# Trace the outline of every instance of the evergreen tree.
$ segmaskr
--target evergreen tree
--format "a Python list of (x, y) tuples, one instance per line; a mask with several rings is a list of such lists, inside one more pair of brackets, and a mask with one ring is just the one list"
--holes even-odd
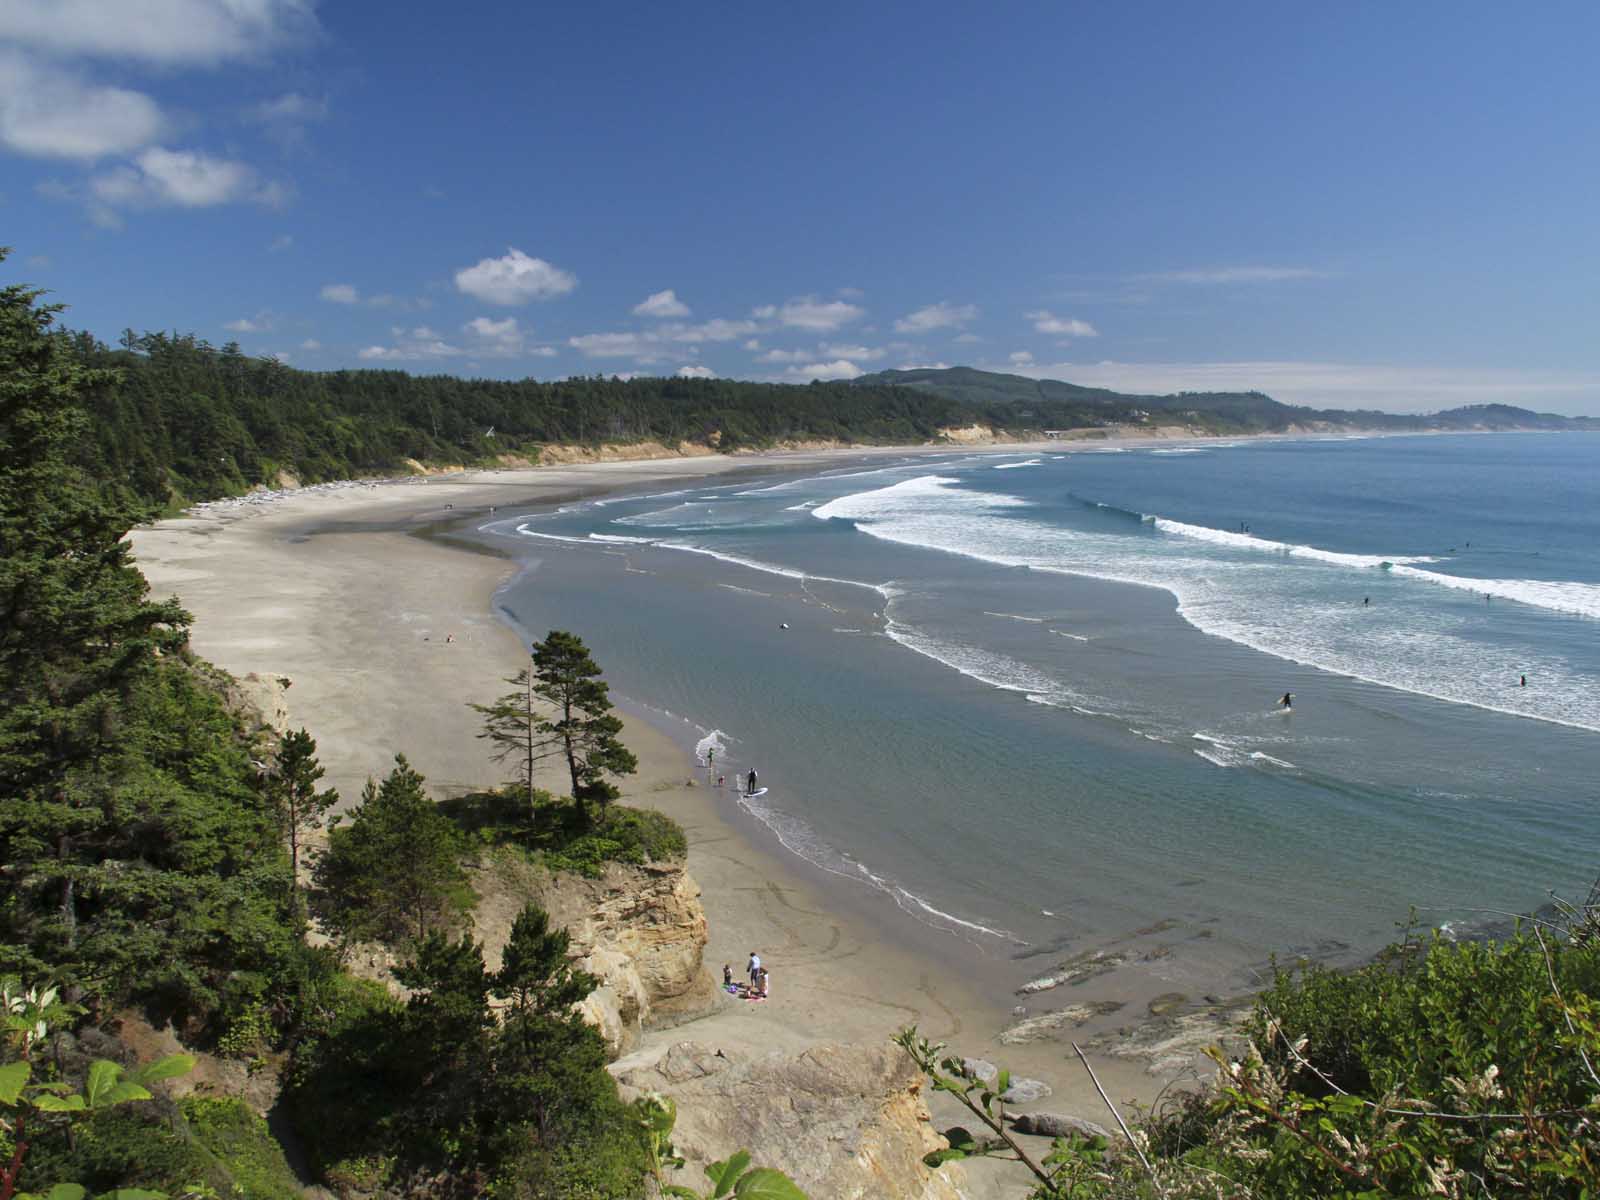
[(330, 824), (327, 852), (317, 862), (312, 910), (332, 929), (348, 938), (393, 941), (408, 939), (419, 943), (431, 932), (451, 925), (462, 908), (466, 877), (458, 861), (461, 849), (458, 831), (423, 791), (424, 778), (411, 768), (403, 754), (396, 755), (394, 768), (381, 785), (369, 780), (347, 826), (337, 816)]
[(637, 758), (618, 740), (623, 724), (613, 713), (607, 684), (600, 679), (601, 671), (581, 639), (573, 633), (552, 630), (545, 641), (533, 645), (533, 692), (554, 709), (553, 714), (540, 720), (535, 727), (543, 743), (562, 756), (568, 769), (573, 800), (581, 808), (588, 799), (606, 803), (620, 794), (605, 776), (619, 777), (637, 771)]
[(497, 762), (515, 760), (518, 771), (518, 782), (525, 788), (531, 816), (535, 803), (534, 775), (537, 762), (558, 752), (558, 744), (541, 732), (539, 715), (535, 703), (534, 676), (527, 667), (505, 680), (515, 688), (490, 705), (472, 704), (468, 706), (484, 716), (483, 730), (476, 737), (488, 740), (493, 747), (491, 757)]
[(291, 874), (291, 892), (295, 913), (299, 912), (299, 870), (301, 841), (305, 834), (322, 826), (324, 817), (339, 800), (338, 791), (331, 789), (317, 791), (315, 784), (326, 773), (316, 757), (316, 743), (305, 728), (285, 734), (280, 745), (275, 769), (268, 781), (268, 793), (275, 807), (280, 828), (289, 845)]

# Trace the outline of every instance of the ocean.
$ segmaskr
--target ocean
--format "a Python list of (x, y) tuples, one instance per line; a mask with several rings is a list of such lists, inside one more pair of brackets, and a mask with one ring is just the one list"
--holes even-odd
[[(1150, 969), (1185, 988), (1249, 987), (1271, 955), (1352, 962), (1390, 941), (1413, 907), (1422, 923), (1462, 932), (1588, 889), (1600, 854), (1600, 435), (1509, 434), (1277, 440), (906, 456), (586, 502), (494, 520), (481, 532), (526, 565), (495, 603), (526, 636), (570, 628), (589, 643), (619, 699), (713, 762), (726, 812), (847, 900), (950, 956), (971, 956), (1008, 989), (1040, 970), (1042, 957), (1123, 945), (1137, 933), (1159, 937)], [(754, 766), (769, 793), (743, 801), (732, 782)]]

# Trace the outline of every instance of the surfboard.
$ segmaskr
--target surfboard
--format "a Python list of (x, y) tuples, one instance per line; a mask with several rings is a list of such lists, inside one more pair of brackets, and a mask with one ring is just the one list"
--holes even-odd
[(752, 792), (748, 791), (741, 793), (745, 798), (757, 798), (767, 794), (769, 789), (763, 785)]

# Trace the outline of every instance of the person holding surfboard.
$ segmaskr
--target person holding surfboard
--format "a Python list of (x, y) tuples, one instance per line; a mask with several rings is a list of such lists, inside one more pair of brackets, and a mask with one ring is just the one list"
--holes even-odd
[(747, 795), (754, 795), (757, 790), (757, 771), (753, 768), (748, 772), (747, 783)]
[(1284, 709), (1290, 709), (1292, 706), (1292, 693), (1286, 692), (1279, 702), (1279, 706)]

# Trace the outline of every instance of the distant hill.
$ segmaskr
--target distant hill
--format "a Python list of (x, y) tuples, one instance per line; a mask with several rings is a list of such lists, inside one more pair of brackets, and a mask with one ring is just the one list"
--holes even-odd
[(1568, 418), (1500, 404), (1466, 406), (1435, 414), (1393, 414), (1370, 410), (1323, 410), (1283, 404), (1260, 392), (1186, 392), (1163, 395), (1133, 394), (964, 367), (883, 371), (858, 377), (853, 384), (868, 388), (903, 387), (938, 396), (985, 413), (991, 426), (1009, 431), (1140, 425), (1184, 425), (1199, 431), (1221, 433), (1284, 432), (1294, 429), (1437, 430), (1600, 430), (1600, 418)]

